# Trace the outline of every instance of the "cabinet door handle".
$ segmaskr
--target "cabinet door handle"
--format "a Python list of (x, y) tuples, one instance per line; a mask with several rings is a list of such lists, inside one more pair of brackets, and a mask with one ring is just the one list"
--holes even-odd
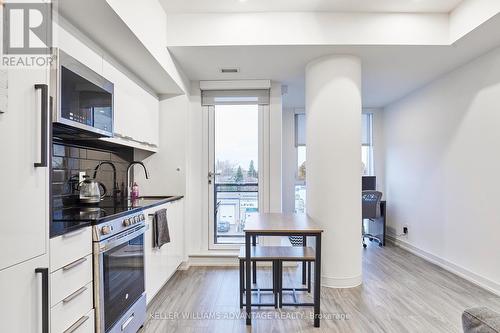
[(75, 331), (89, 319), (89, 316), (83, 316), (76, 322), (71, 326), (62, 333), (71, 333)]
[(63, 267), (63, 271), (67, 271), (87, 261), (87, 258), (85, 257), (80, 259), (79, 259)]
[(41, 150), (40, 162), (35, 162), (34, 165), (35, 168), (40, 167), (47, 167), (47, 153), (48, 137), (49, 133), (48, 128), (48, 84), (35, 84), (35, 90), (41, 90), (41, 136), (40, 140)]
[(67, 303), (71, 301), (78, 296), (87, 290), (87, 287), (82, 287), (67, 297), (63, 299), (62, 303)]
[(48, 297), (49, 289), (49, 272), (48, 268), (36, 268), (35, 271), (36, 274), (42, 274), (42, 333), (49, 333), (49, 295)]

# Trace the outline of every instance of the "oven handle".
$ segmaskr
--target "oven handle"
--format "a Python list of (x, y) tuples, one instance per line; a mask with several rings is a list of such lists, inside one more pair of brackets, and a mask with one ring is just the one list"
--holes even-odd
[(99, 253), (103, 253), (132, 239), (145, 233), (145, 225), (146, 224), (142, 225), (133, 232), (129, 234), (126, 236), (122, 236), (118, 235), (104, 240), (100, 242), (99, 247)]

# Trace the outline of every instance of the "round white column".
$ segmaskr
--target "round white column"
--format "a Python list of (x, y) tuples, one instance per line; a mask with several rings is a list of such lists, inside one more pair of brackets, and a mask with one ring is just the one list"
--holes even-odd
[(361, 245), (361, 112), (362, 108), (361, 93), (361, 62), (358, 57), (345, 55), (333, 55), (314, 60), (306, 66), (306, 90), (307, 198), (307, 214), (324, 228), (322, 243), (322, 285), (326, 287), (339, 288), (347, 288), (360, 285), (362, 281)]

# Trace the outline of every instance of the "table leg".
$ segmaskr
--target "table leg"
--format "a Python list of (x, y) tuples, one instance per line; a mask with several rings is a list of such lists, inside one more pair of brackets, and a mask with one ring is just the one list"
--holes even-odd
[(240, 309), (243, 309), (243, 303), (245, 279), (244, 278), (244, 261), (245, 260), (241, 259), (239, 261), (239, 272), (240, 282), (239, 280), (240, 288)]
[[(252, 279), (254, 284), (258, 283), (257, 282), (257, 264), (255, 260), (252, 265)], [(256, 247), (256, 236), (252, 236), (252, 246)]]
[(279, 294), (278, 299), (278, 307), (281, 308), (283, 307), (283, 262), (282, 260), (278, 260), (278, 290)]
[(385, 203), (381, 203), (381, 214), (383, 218), (383, 238), (382, 243), (384, 247), (386, 244), (386, 203), (384, 202)]
[(273, 292), (275, 308), (277, 309), (278, 307), (278, 275), (277, 271), (278, 267), (278, 262), (277, 260), (273, 260), (272, 264), (273, 278)]
[[(306, 261), (302, 262), (302, 285), (305, 285), (306, 283)], [(307, 246), (307, 238), (308, 237), (304, 236), (302, 238), (302, 244), (304, 247)]]
[(307, 271), (308, 275), (307, 280), (307, 285), (308, 293), (312, 292), (311, 291), (311, 264), (310, 260), (307, 264)]
[(251, 261), (250, 254), (251, 256), (250, 247), (250, 235), (246, 234), (245, 237), (245, 282), (246, 288), (245, 292), (246, 300), (246, 325), (251, 325), (251, 298), (252, 294), (251, 289), (251, 278), (250, 273)]
[(315, 255), (316, 255), (314, 266), (315, 268), (315, 272), (314, 276), (315, 280), (314, 287), (314, 327), (320, 327), (320, 306), (321, 284), (321, 234), (316, 235), (316, 251)]

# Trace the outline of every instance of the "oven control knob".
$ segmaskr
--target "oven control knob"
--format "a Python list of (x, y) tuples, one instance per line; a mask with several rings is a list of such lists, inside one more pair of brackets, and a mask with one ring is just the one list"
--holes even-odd
[(135, 223), (141, 222), (140, 221), (140, 216), (138, 215), (139, 216), (135, 216)]
[(131, 223), (130, 219), (124, 219), (123, 222), (123, 226), (129, 226)]
[(112, 231), (111, 230), (110, 226), (103, 226), (101, 229), (101, 233), (104, 235), (108, 234)]
[(143, 214), (140, 215), (140, 220), (143, 221), (145, 220), (145, 215)]

